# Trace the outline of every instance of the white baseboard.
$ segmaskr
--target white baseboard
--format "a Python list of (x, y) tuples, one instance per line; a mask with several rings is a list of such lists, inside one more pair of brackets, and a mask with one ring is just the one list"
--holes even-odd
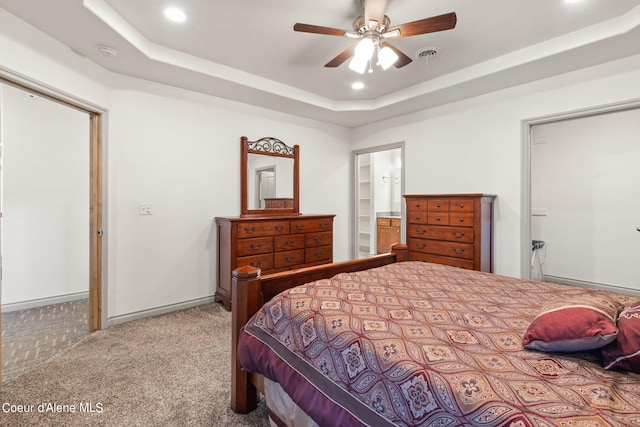
[(628, 288), (609, 285), (592, 282), (566, 278), (548, 275), (544, 275), (544, 279), (545, 281), (576, 286), (586, 288), (609, 291), (618, 293), (623, 294), (635, 296), (640, 296), (640, 290)]
[(169, 305), (136, 312), (119, 316), (109, 317), (106, 325), (103, 325), (104, 328), (143, 318), (160, 315), (197, 306), (214, 302), (214, 296), (206, 297)]
[(89, 298), (89, 291), (86, 292), (82, 292), (57, 296), (12, 303), (2, 304), (1, 309), (3, 313), (43, 306), (77, 300)]

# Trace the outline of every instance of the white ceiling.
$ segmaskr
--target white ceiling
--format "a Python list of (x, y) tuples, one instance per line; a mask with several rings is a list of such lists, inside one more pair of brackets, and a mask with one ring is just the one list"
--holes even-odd
[[(387, 12), (392, 26), (450, 12), (457, 13), (457, 27), (451, 30), (393, 40), (393, 45), (415, 60), (404, 68), (379, 69), (360, 75), (350, 70), (346, 62), (338, 68), (324, 68), (324, 64), (348, 47), (352, 40), (340, 37), (294, 32), (293, 25), (297, 22), (351, 30), (353, 21), (361, 12), (360, 0), (29, 0), (0, 0), (0, 6), (63, 43), (79, 54), (112, 71), (332, 123), (352, 127), (573, 70), (640, 53), (640, 0), (583, 0), (575, 4), (560, 0), (390, 0)], [(171, 5), (181, 7), (189, 17), (183, 25), (170, 22), (163, 15), (164, 8)], [(439, 54), (428, 60), (416, 58), (416, 53), (428, 47), (437, 47)], [(116, 57), (105, 57), (96, 48), (103, 45), (114, 47), (118, 52)], [(367, 86), (361, 91), (351, 90), (351, 84), (359, 79)]]

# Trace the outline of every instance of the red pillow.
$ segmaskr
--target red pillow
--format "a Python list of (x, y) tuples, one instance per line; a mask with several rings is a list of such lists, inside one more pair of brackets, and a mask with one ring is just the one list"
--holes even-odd
[(602, 347), (614, 341), (617, 335), (616, 318), (618, 310), (618, 305), (606, 299), (593, 296), (586, 296), (582, 298), (575, 298), (570, 302), (556, 302), (543, 307), (542, 311), (532, 322), (524, 335), (522, 343), (525, 348), (542, 351), (553, 352), (568, 352), (589, 350)]
[(605, 369), (621, 369), (640, 373), (640, 301), (626, 308), (620, 315), (617, 324), (619, 331), (617, 340), (608, 346), (602, 349), (603, 362)]

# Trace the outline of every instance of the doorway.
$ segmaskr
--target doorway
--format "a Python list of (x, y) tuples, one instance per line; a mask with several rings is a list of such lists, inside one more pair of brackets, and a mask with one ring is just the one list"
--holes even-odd
[(276, 196), (276, 166), (270, 166), (256, 169), (256, 187), (258, 190), (256, 193), (256, 205), (258, 209), (266, 209), (266, 199), (274, 199)]
[(594, 288), (602, 288), (626, 292), (640, 293), (637, 283), (640, 272), (635, 261), (640, 255), (640, 192), (635, 184), (640, 180), (640, 173), (635, 165), (640, 149), (637, 143), (637, 135), (640, 129), (640, 101), (527, 121), (523, 122), (523, 255), (522, 277), (531, 278), (533, 240), (543, 242), (544, 263), (542, 267), (543, 279), (551, 281)]
[(354, 236), (353, 253), (353, 258), (364, 258), (372, 256), (385, 250), (381, 246), (390, 246), (394, 239), (389, 237), (391, 232), (398, 242), (404, 242), (404, 205), (402, 199), (404, 192), (404, 143), (396, 143), (364, 150), (353, 151), (354, 177), (354, 209), (353, 228), (355, 232)]
[[(0, 282), (0, 299), (4, 308), (12, 313), (28, 313), (36, 307), (54, 307), (58, 314), (75, 306), (81, 307), (86, 332), (92, 332), (102, 327), (102, 254), (101, 247), (102, 225), (102, 180), (101, 155), (102, 111), (92, 108), (88, 109), (84, 104), (20, 78), (13, 80), (13, 76), (0, 75), (0, 93), (3, 104), (0, 125), (0, 142), (3, 146), (3, 168), (0, 172), (0, 206), (4, 212), (0, 222), (3, 276)], [(69, 116), (75, 136), (55, 137), (57, 130)], [(80, 135), (81, 145), (67, 143)], [(37, 140), (35, 144), (26, 143), (27, 139)], [(24, 327), (29, 314), (22, 317)]]

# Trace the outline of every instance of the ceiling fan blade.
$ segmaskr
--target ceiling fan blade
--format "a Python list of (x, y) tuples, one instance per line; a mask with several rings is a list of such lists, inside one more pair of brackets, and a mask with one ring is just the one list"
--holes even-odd
[(346, 49), (326, 64), (325, 63), (325, 67), (337, 67), (339, 66), (347, 60), (354, 55), (355, 49), (355, 45), (351, 45), (350, 47)]
[(294, 26), (294, 31), (311, 33), (318, 34), (337, 36), (344, 36), (347, 31), (339, 29), (328, 27), (314, 25), (308, 24), (296, 23)]
[(403, 24), (390, 28), (386, 32), (390, 32), (398, 29), (401, 33), (393, 38), (399, 38), (447, 30), (455, 28), (457, 21), (457, 17), (455, 12), (450, 13), (423, 19)]
[(375, 29), (379, 25), (384, 22), (385, 12), (388, 4), (388, 0), (364, 0), (364, 12), (365, 22), (368, 27), (370, 26), (370, 23), (375, 22), (375, 27), (370, 29)]
[(386, 41), (385, 45), (392, 49), (398, 56), (398, 58), (394, 64), (395, 68), (401, 68), (407, 65), (412, 62), (412, 59), (405, 54), (401, 51)]

